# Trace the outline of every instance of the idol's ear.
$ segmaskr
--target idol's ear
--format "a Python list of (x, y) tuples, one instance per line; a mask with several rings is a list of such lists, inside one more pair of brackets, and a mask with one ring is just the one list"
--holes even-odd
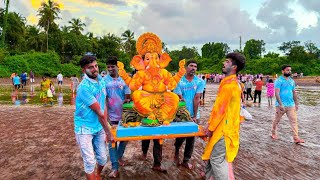
[(162, 53), (160, 57), (160, 59), (159, 64), (160, 68), (164, 68), (167, 67), (171, 60), (172, 60), (168, 53)]
[(136, 69), (139, 70), (143, 70), (145, 69), (145, 65), (143, 60), (141, 56), (139, 55), (135, 55), (132, 59), (130, 64)]

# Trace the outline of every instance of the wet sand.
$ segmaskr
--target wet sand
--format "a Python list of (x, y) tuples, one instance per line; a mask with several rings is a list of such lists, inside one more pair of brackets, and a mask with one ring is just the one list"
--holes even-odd
[[(1, 179), (85, 179), (82, 160), (73, 134), (73, 118), (74, 106), (52, 107), (44, 107), (28, 105), (22, 106), (0, 105), (0, 137), (0, 165)], [(298, 113), (300, 136), (306, 140), (305, 145), (297, 145), (293, 143), (291, 130), (286, 115), (279, 124), (279, 140), (275, 141), (270, 138), (271, 123), (274, 116), (274, 107), (267, 107), (267, 99), (263, 93), (262, 105), (246, 108), (253, 116), (253, 120), (247, 121), (241, 124), (241, 134), (239, 154), (234, 162), (235, 179), (320, 179), (320, 123), (319, 100), (320, 86), (300, 86), (298, 90), (301, 103)], [(152, 142), (150, 145), (147, 160), (143, 161), (139, 159), (141, 152), (141, 141), (130, 141), (124, 154), (127, 165), (120, 168), (121, 173), (119, 179), (202, 179), (199, 172), (203, 170), (204, 164), (201, 160), (201, 156), (205, 143), (201, 138), (196, 138), (195, 149), (191, 161), (196, 166), (195, 170), (187, 170), (182, 167), (178, 167), (173, 164), (174, 146), (174, 139), (168, 139), (164, 141), (162, 165), (169, 170), (167, 174), (158, 173), (151, 170), (153, 161), (152, 154)], [(218, 85), (208, 84), (207, 86), (205, 107), (201, 107), (201, 123), (206, 124), (217, 92)], [(102, 174), (106, 180), (111, 167), (109, 161)], [(180, 152), (181, 160), (183, 155), (182, 147)]]

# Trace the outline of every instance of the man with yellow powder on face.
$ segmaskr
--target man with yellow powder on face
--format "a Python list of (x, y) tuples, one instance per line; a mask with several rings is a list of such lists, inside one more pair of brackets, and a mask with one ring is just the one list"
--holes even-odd
[(239, 148), (240, 113), (241, 99), (241, 88), (237, 80), (237, 73), (245, 67), (245, 57), (239, 53), (228, 53), (223, 64), (222, 72), (225, 74), (225, 78), (221, 82), (219, 87), (218, 94), (209, 119), (208, 122), (208, 126), (205, 130), (208, 137), (210, 137), (202, 156), (203, 160), (207, 161), (206, 170), (206, 179), (210, 179), (213, 175), (214, 180), (223, 179), (229, 179), (228, 174), (229, 176), (228, 162), (232, 162), (236, 156)]

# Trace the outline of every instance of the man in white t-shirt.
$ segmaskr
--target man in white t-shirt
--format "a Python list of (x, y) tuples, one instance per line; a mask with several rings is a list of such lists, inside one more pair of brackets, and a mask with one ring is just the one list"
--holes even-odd
[(63, 81), (63, 76), (60, 71), (59, 74), (57, 76), (58, 87), (61, 93), (61, 88)]

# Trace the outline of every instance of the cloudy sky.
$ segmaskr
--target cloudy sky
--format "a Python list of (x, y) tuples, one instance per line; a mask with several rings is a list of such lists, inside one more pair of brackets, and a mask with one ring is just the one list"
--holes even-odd
[[(189, 47), (194, 46), (200, 49), (204, 43), (211, 42), (223, 42), (228, 43), (231, 49), (239, 49), (239, 37), (242, 36), (243, 47), (246, 40), (253, 39), (261, 39), (265, 41), (267, 51), (276, 51), (278, 46), (283, 42), (293, 40), (312, 41), (320, 48), (320, 0), (160, 0), (54, 0), (60, 4), (61, 10), (61, 20), (57, 21), (60, 25), (67, 25), (72, 18), (79, 18), (87, 25), (86, 30), (94, 33), (100, 36), (109, 32), (119, 35), (127, 29), (129, 29), (135, 33), (135, 38), (145, 32), (154, 32), (168, 45), (169, 49), (177, 49), (184, 45)], [(37, 12), (42, 0), (12, 0), (10, 6), (10, 11), (18, 12), (27, 18), (28, 24), (37, 24), (38, 19)], [(3, 8), (3, 0), (0, 4)]]

